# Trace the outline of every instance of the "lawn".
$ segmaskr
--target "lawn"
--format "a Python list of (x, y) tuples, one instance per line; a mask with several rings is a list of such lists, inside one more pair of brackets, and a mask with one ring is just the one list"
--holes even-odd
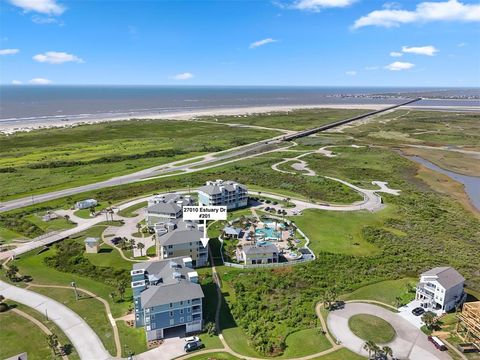
[(148, 204), (147, 201), (144, 201), (126, 208), (119, 211), (118, 210), (118, 214), (119, 216), (128, 217), (134, 217), (138, 215), (137, 212), (137, 210), (144, 208), (146, 208)]
[(359, 355), (345, 348), (343, 348), (336, 351), (317, 358), (311, 359), (314, 360), (365, 360), (365, 357)]
[(0, 350), (0, 358), (3, 359), (14, 356), (23, 352), (28, 352), (28, 360), (43, 360), (53, 358), (53, 354), (48, 346), (45, 334), (35, 325), (21, 316), (11, 311), (0, 313), (0, 339), (1, 343)]
[(317, 210), (313, 209), (303, 211), (302, 215), (289, 218), (309, 237), (311, 242), (309, 246), (316, 255), (322, 252), (338, 253), (359, 256), (374, 255), (379, 253), (379, 249), (375, 246), (365, 240), (363, 233), (364, 226), (382, 226), (385, 220), (395, 214), (394, 207), (391, 205), (384, 210), (374, 213), (366, 211), (344, 212)]
[(103, 304), (98, 300), (84, 293), (78, 292), (81, 294), (78, 301), (75, 299), (75, 293), (72, 289), (44, 288), (34, 287), (30, 290), (40, 293), (61, 303), (68, 307), (81, 316), (96, 333), (99, 337), (104, 345), (111, 355), (115, 356), (116, 350), (114, 340), (113, 330), (108, 318)]
[[(55, 323), (49, 319), (46, 319), (45, 315), (29, 307), (22, 304), (11, 301), (8, 301), (8, 304), (32, 316), (45, 325), (51, 332), (57, 336), (59, 342), (62, 346), (69, 344), (71, 347), (71, 351), (68, 355), (69, 360), (80, 360), (79, 356), (76, 350), (71, 343), (71, 341)], [(0, 340), (3, 344), (2, 334), (0, 332)], [(31, 327), (36, 329), (35, 325)]]
[(348, 323), (349, 327), (353, 333), (362, 339), (366, 341), (372, 341), (377, 344), (385, 344), (390, 342), (396, 337), (396, 333), (393, 327), (387, 322), (379, 317), (367, 314), (357, 314), (350, 317)]
[(343, 300), (374, 300), (393, 306), (398, 306), (401, 304), (405, 304), (413, 300), (415, 296), (415, 286), (418, 279), (412, 278), (403, 278), (401, 279), (383, 281), (362, 287), (342, 297)]
[(189, 360), (240, 360), (240, 359), (226, 352), (211, 352), (213, 353), (202, 354), (190, 357)]
[[(279, 132), (267, 130), (242, 128), (235, 129), (235, 137), (230, 136), (232, 129), (228, 126), (219, 124), (197, 123), (193, 127), (191, 122), (160, 120), (132, 120), (79, 126), (65, 129), (48, 129), (17, 133), (13, 135), (0, 137), (0, 167), (10, 169), (10, 172), (1, 172), (0, 177), (0, 196), (1, 200), (81, 185), (98, 181), (178, 160), (186, 159), (206, 153), (224, 150), (275, 136)], [(93, 135), (96, 141), (91, 141)]]
[(291, 334), (286, 338), (286, 349), (284, 353), (280, 358), (284, 358), (286, 359), (305, 356), (320, 352), (331, 348), (331, 345), (325, 336), (321, 333), (319, 328), (314, 328), (312, 329), (307, 329), (298, 331)]
[(122, 357), (127, 357), (132, 354), (137, 355), (143, 352), (147, 351), (147, 345), (146, 340), (145, 331), (143, 327), (137, 328), (133, 328), (126, 325), (124, 321), (118, 321), (116, 322), (119, 333), (120, 341), (122, 345)]
[(40, 228), (46, 233), (54, 231), (64, 230), (72, 228), (77, 225), (69, 221), (68, 221), (62, 217), (48, 221), (42, 221), (40, 214), (32, 214), (28, 216), (27, 215), (26, 219)]
[(110, 246), (103, 243), (99, 248), (99, 253), (89, 253), (84, 254), (89, 261), (94, 265), (104, 267), (125, 269), (130, 271), (132, 268), (133, 262), (130, 262), (123, 259), (117, 250)]

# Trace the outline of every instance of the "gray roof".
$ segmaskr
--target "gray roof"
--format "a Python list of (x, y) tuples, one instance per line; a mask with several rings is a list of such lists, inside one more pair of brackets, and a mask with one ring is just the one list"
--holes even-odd
[(181, 206), (175, 203), (169, 203), (167, 202), (165, 203), (161, 202), (163, 203), (158, 203), (151, 206), (147, 208), (147, 212), (149, 213), (158, 214), (168, 214), (175, 213), (179, 212), (182, 208)]
[(239, 188), (244, 190), (247, 191), (247, 189), (244, 185), (231, 181), (225, 181), (221, 182), (217, 181), (216, 182), (205, 185), (199, 188), (199, 192), (200, 191), (204, 192), (209, 195), (221, 194), (222, 192), (222, 187), (224, 191), (230, 192), (234, 192), (235, 190), (235, 185)]
[(272, 244), (268, 244), (266, 245), (259, 246), (247, 245), (243, 246), (243, 250), (246, 255), (261, 254), (278, 253), (278, 250), (276, 246)]
[[(149, 262), (137, 263), (132, 266), (134, 270), (144, 269), (150, 281), (158, 280), (157, 284), (150, 283), (149, 287), (141, 293), (141, 299), (143, 307), (151, 307), (169, 303), (187, 300), (195, 298), (203, 298), (204, 294), (199, 284), (188, 281), (188, 273), (193, 272), (192, 268), (184, 266), (183, 261), (184, 257), (180, 257), (167, 260)], [(177, 272), (177, 278), (173, 275)]]
[(177, 229), (171, 232), (169, 232), (162, 236), (158, 238), (159, 243), (163, 246), (168, 245), (180, 244), (188, 242), (200, 241), (204, 234), (203, 231), (198, 229), (199, 228), (195, 228), (190, 230), (186, 229), (182, 230), (181, 229)]
[(88, 237), (83, 241), (86, 243), (98, 243), (99, 241), (99, 239), (98, 238)]
[(242, 229), (241, 228), (233, 227), (228, 227), (228, 226), (223, 229), (223, 231), (228, 235), (239, 235), (242, 231)]
[(189, 300), (197, 298), (203, 298), (204, 296), (203, 292), (199, 284), (193, 283), (188, 280), (181, 280), (174, 284), (170, 284), (163, 286), (152, 286), (148, 288), (141, 293), (141, 301), (144, 308), (151, 307), (176, 302)]
[(437, 276), (437, 280), (446, 290), (461, 283), (465, 281), (464, 277), (457, 271), (451, 267), (437, 267), (420, 274), (423, 276)]

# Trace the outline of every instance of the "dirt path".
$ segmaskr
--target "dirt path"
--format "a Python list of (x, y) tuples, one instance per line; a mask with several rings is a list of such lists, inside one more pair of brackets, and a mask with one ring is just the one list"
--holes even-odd
[[(89, 291), (85, 289), (79, 288), (77, 286), (77, 290), (82, 292), (101, 302), (104, 306), (110, 323), (114, 334), (114, 339), (116, 350), (116, 357), (121, 357), (121, 349), (122, 349), (118, 330), (115, 319), (112, 315), (109, 303), (104, 299)], [(27, 288), (31, 287), (46, 288), (54, 288), (67, 289), (72, 290), (72, 287), (67, 286), (55, 285), (30, 284), (29, 284)]]
[[(47, 335), (52, 335), (52, 333), (48, 327), (46, 326), (41, 322), (29, 314), (21, 310), (14, 308), (13, 308), (8, 311), (11, 311), (33, 323), (38, 327)], [(64, 360), (68, 360), (68, 356), (66, 355), (62, 355), (62, 359)], [(58, 346), (59, 350), (61, 346), (61, 344), (60, 343)]]

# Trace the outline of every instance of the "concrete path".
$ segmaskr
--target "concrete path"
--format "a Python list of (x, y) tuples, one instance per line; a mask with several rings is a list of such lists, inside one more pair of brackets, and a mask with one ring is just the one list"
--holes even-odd
[(8, 284), (0, 280), (0, 293), (7, 298), (23, 304), (32, 308), (43, 314), (48, 313), (48, 317), (62, 330), (69, 339), (82, 360), (106, 360), (112, 358), (97, 335), (81, 317), (67, 307), (58, 302), (40, 294)]
[(439, 351), (428, 341), (427, 337), (418, 329), (396, 313), (376, 305), (363, 303), (347, 303), (343, 309), (330, 312), (327, 319), (328, 327), (334, 337), (350, 350), (363, 356), (368, 356), (368, 354), (363, 348), (365, 341), (353, 334), (348, 325), (348, 321), (351, 316), (358, 314), (368, 314), (380, 317), (391, 324), (395, 330), (397, 335), (393, 341), (387, 344), (380, 344), (389, 346), (393, 351), (394, 356), (402, 359), (419, 360), (447, 360), (452, 358), (447, 353)]

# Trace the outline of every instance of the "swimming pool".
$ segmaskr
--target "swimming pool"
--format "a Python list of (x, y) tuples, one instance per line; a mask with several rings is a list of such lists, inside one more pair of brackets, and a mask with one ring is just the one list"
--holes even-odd
[(269, 241), (257, 241), (256, 244), (258, 246), (264, 246), (271, 245), (273, 244)]
[(257, 237), (259, 238), (263, 238), (266, 240), (273, 240), (277, 241), (281, 238), (281, 234), (273, 229), (274, 228), (267, 227), (266, 228), (260, 229), (256, 229), (255, 232)]
[(273, 229), (276, 227), (279, 229), (284, 229), (285, 227), (283, 223), (282, 222), (269, 219), (264, 219), (263, 222), (264, 223), (266, 227)]

